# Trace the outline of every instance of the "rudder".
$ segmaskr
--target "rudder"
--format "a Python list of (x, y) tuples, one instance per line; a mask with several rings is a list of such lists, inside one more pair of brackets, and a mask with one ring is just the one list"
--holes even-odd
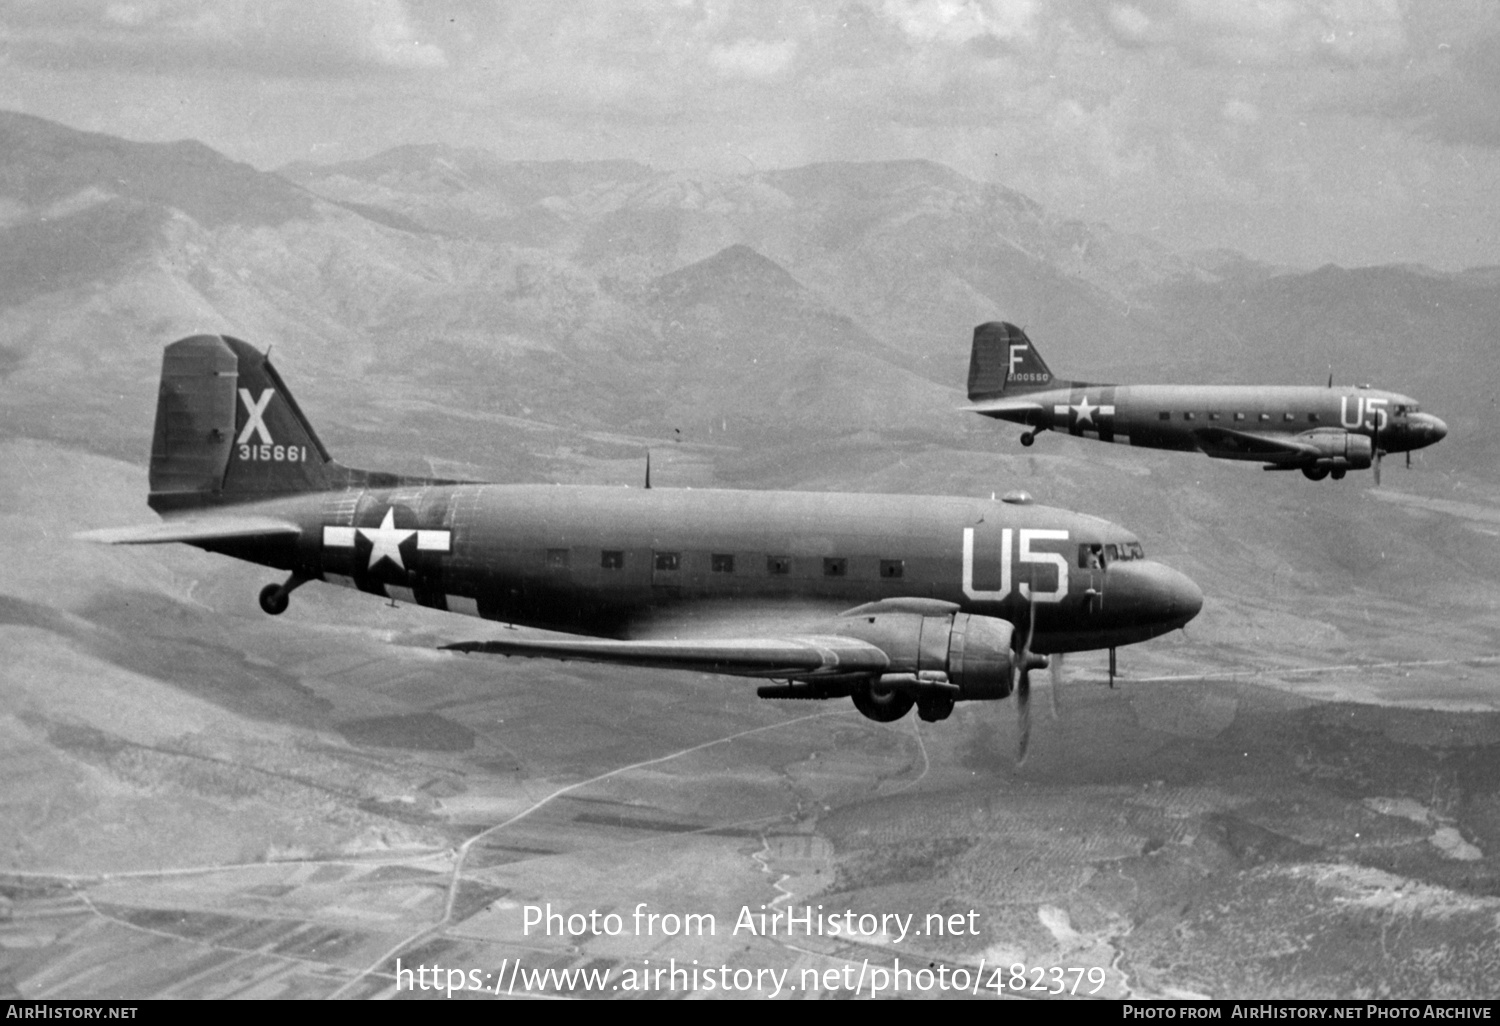
[(968, 396), (971, 401), (999, 398), (1004, 395), (1036, 391), (1058, 386), (1051, 372), (1021, 328), (1007, 322), (990, 322), (977, 326), (974, 331), (968, 380)]
[(268, 498), (280, 495), (342, 487), (347, 472), (332, 460), (266, 356), (244, 342), (226, 336), (197, 335), (170, 344), (164, 353), (150, 468), (150, 506), (159, 512)]

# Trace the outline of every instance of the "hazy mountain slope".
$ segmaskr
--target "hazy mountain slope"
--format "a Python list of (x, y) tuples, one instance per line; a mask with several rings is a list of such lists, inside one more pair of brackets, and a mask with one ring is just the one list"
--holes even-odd
[[(135, 190), (124, 222), (89, 220), (63, 231), (26, 203), (35, 190), (17, 191), (11, 237), (69, 275), (36, 278), (31, 295), (15, 295), (0, 311), (8, 401), (0, 420), (9, 430), (78, 442), (115, 455), (145, 454), (160, 346), (174, 336), (204, 330), (231, 332), (260, 346), (278, 345), (291, 382), (353, 400), (339, 422), (319, 426), (336, 450), (355, 437), (354, 461), (419, 466), (428, 455), (484, 466), (494, 441), (443, 432), (412, 452), (411, 404), (498, 412), (575, 430), (622, 429), (660, 438), (694, 427), (696, 440), (728, 424), (765, 445), (793, 411), (806, 411), (819, 431), (897, 430), (940, 437), (952, 428), (932, 422), (925, 409), (957, 403), (956, 384), (917, 380), (912, 362), (857, 327), (767, 258), (737, 247), (699, 271), (669, 261), (676, 284), (598, 274), (559, 247), (541, 249), (402, 227), (407, 210), (370, 208), (369, 195), (323, 200), (279, 178), (190, 152), (177, 173), (188, 201), (176, 206), (166, 191)], [(103, 192), (113, 180), (147, 179), (171, 149), (111, 141), (52, 126), (45, 149), (20, 147), (6, 157), (11, 181), (34, 181), (37, 163), (66, 163), (71, 186)], [(582, 211), (611, 209), (620, 178), (645, 173), (633, 165), (527, 168), (470, 160), (463, 197), (483, 195), (503, 211), (537, 199), (542, 182), (578, 189)], [(245, 218), (230, 216), (241, 194), (253, 198)], [(490, 461), (512, 472), (529, 465), (525, 458)], [(398, 158), (381, 172), (400, 177), (407, 162)], [(422, 187), (437, 190), (448, 178), (421, 176)], [(49, 232), (49, 247), (34, 244), (27, 231)], [(143, 169), (112, 177), (110, 162)], [(725, 373), (742, 362), (756, 373)]]
[(1087, 358), (1109, 359), (1122, 336), (1152, 328), (1147, 291), (1170, 278), (1208, 273), (1142, 239), (1120, 235), (1101, 225), (1059, 220), (1011, 189), (971, 181), (928, 161), (823, 165), (739, 176), (690, 172), (656, 172), (617, 163), (548, 165), (549, 195), (540, 195), (529, 164), (517, 163), (508, 178), (464, 152), (423, 146), (321, 170), (304, 164), (288, 170), (307, 187), (327, 197), (378, 204), (457, 234), (546, 248), (604, 279), (640, 284), (736, 244), (748, 245), (774, 260), (871, 335), (922, 360), (922, 373), (943, 384), (963, 372), (969, 330), (977, 321), (1003, 316), (1023, 321), (1047, 319), (1059, 338)]

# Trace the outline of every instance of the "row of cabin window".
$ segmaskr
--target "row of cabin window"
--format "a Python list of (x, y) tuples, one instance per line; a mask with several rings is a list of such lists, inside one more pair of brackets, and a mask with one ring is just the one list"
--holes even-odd
[[(678, 571), (681, 567), (681, 552), (655, 551), (653, 555), (654, 569), (658, 571)], [(736, 573), (736, 555), (727, 553), (710, 553), (710, 573)], [(823, 576), (836, 578), (848, 576), (848, 560), (842, 556), (822, 559)], [(601, 550), (600, 567), (606, 570), (622, 570), (625, 565), (625, 550)], [(785, 575), (791, 572), (792, 558), (788, 556), (766, 556), (766, 572), (770, 575)], [(881, 559), (879, 563), (879, 577), (886, 579), (895, 579), (904, 577), (904, 561)], [(549, 568), (567, 568), (570, 564), (570, 549), (547, 549), (546, 564)]]
[[(1273, 414), (1262, 412), (1257, 415), (1257, 419), (1261, 422), (1269, 422), (1274, 419)], [(1182, 412), (1182, 419), (1189, 421), (1197, 419), (1198, 413), (1191, 411)], [(1296, 413), (1286, 412), (1281, 416), (1284, 422), (1295, 422), (1297, 418)], [(1218, 412), (1207, 412), (1207, 420), (1216, 421), (1223, 419), (1223, 415)], [(1173, 417), (1170, 411), (1159, 411), (1158, 418), (1162, 421), (1169, 421)], [(1320, 421), (1319, 413), (1307, 413), (1307, 419), (1309, 423), (1316, 423)], [(1243, 421), (1247, 420), (1247, 414), (1240, 412), (1235, 412), (1232, 416), (1235, 421)]]

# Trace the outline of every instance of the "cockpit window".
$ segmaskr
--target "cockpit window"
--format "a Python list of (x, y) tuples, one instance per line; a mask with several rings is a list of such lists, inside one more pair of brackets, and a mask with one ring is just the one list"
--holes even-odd
[(1115, 561), (1128, 561), (1146, 558), (1142, 545), (1137, 541), (1103, 544), (1099, 543), (1087, 543), (1079, 545), (1078, 556), (1078, 566), (1082, 569), (1100, 569)]

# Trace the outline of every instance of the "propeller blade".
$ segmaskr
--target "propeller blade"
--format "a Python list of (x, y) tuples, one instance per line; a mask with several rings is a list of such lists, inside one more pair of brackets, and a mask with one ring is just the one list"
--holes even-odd
[(1377, 487), (1381, 484), (1381, 471), (1382, 451), (1377, 448), (1375, 452), (1374, 473), (1374, 481)]
[(1030, 673), (1034, 659), (1031, 649), (1031, 641), (1034, 634), (1036, 611), (1036, 603), (1029, 604), (1027, 628), (1015, 657), (1013, 685), (1016, 697), (1019, 725), (1017, 765), (1023, 764), (1029, 748), (1030, 726)]
[(1049, 656), (1050, 693), (1050, 705), (1051, 713), (1054, 719), (1059, 716), (1059, 704), (1058, 697), (1063, 679), (1063, 653), (1059, 652)]
[(1020, 671), (1016, 691), (1019, 725), (1019, 732), (1017, 765), (1024, 763), (1028, 752), (1030, 731), (1029, 682), (1029, 670), (1023, 667)]

